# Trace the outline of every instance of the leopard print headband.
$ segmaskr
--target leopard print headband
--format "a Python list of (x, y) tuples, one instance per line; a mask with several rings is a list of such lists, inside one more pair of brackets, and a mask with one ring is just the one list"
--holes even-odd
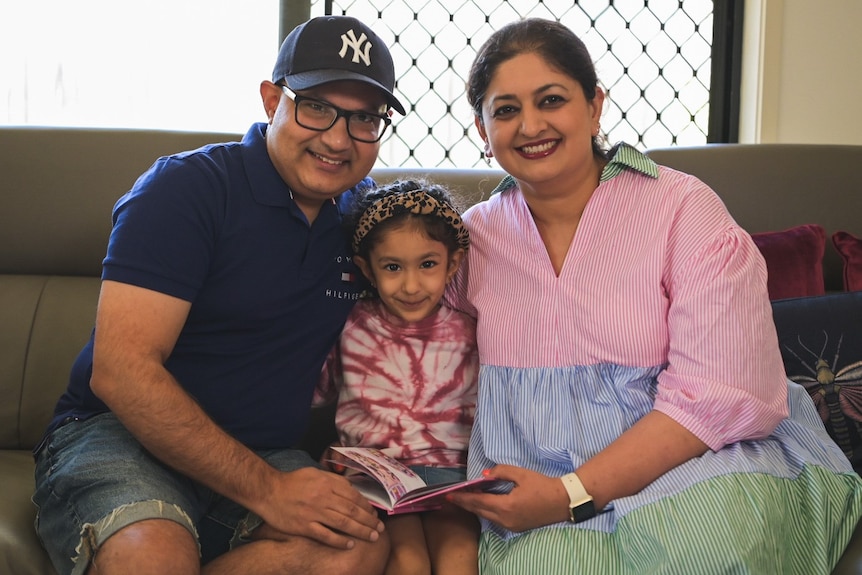
[(465, 249), (469, 248), (469, 234), (457, 211), (447, 202), (438, 200), (422, 190), (413, 190), (405, 192), (389, 195), (379, 199), (372, 203), (363, 213), (357, 224), (353, 239), (353, 251), (358, 254), (361, 242), (374, 226), (396, 215), (407, 213), (418, 215), (431, 215), (441, 218), (456, 231), (458, 246)]

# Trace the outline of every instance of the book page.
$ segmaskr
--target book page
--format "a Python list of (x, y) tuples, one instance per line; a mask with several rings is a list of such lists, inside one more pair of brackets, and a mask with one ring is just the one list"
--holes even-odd
[(333, 450), (341, 453), (353, 461), (358, 466), (352, 466), (347, 462), (341, 462), (345, 465), (366, 473), (374, 477), (380, 484), (389, 497), (392, 506), (408, 492), (425, 487), (425, 482), (417, 475), (407, 467), (376, 449), (368, 448), (333, 447)]

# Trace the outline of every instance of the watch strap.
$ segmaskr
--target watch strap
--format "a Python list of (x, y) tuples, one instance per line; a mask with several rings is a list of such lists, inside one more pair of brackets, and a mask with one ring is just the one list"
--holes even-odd
[(589, 519), (596, 516), (596, 511), (593, 499), (587, 492), (576, 473), (570, 473), (560, 478), (569, 497), (569, 514), (571, 522), (578, 523)]

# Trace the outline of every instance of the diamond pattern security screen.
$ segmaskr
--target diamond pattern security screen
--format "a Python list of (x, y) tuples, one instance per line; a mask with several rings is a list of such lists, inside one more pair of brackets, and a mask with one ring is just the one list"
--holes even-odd
[(601, 127), (610, 143), (625, 141), (640, 148), (707, 143), (713, 9), (713, 0), (582, 0), (575, 2), (553, 0), (349, 0), (338, 2), (313, 0), (310, 15), (347, 14), (366, 22), (390, 45), (398, 78), (395, 92), (408, 109), (405, 118), (395, 114), (392, 131), (382, 141), (379, 165), (414, 167), (486, 167), (479, 138), (465, 94), (466, 77), (476, 51), (495, 29), (526, 16), (560, 20), (583, 39), (594, 59), (601, 83), (607, 93)]

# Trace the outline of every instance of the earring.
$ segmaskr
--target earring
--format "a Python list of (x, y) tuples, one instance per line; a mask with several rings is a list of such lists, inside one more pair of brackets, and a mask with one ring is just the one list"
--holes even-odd
[(491, 158), (493, 157), (493, 153), (490, 148), (489, 144), (486, 142), (484, 150), (484, 159), (485, 163), (489, 166), (491, 165)]
[(601, 127), (600, 123), (601, 122), (597, 123), (594, 131), (593, 136), (598, 136), (600, 132)]

